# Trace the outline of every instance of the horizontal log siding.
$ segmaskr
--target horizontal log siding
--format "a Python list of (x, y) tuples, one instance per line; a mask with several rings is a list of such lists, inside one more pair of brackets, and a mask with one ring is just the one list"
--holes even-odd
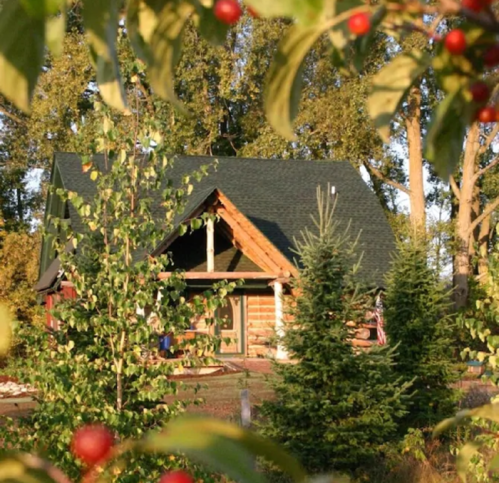
[(254, 295), (248, 294), (246, 305), (247, 309), (246, 318), (247, 342), (247, 356), (252, 357), (263, 357), (267, 355), (269, 351), (269, 341), (274, 336), (275, 320), (275, 305), (274, 296), (270, 294), (260, 295)]

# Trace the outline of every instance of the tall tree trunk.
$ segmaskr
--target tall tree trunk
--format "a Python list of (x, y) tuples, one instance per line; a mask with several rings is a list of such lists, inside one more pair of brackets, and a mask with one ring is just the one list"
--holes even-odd
[(410, 196), (410, 217), (413, 227), (424, 232), (426, 223), (425, 203), (422, 146), (421, 133), (421, 92), (419, 86), (415, 86), (411, 90), (409, 98), (409, 105), (408, 114), (406, 118), (406, 126), (409, 156), (409, 174)]
[(482, 222), (480, 226), (480, 231), (478, 240), (479, 246), (479, 251), (478, 270), (479, 280), (481, 284), (485, 283), (487, 279), (488, 267), (488, 249), (490, 238), (491, 219), (491, 215), (488, 215)]
[[(475, 185), (473, 191), (473, 196), (471, 216), (471, 223), (480, 216), (481, 211), (480, 200), (480, 189)], [(469, 253), (470, 257), (476, 256), (476, 249), (480, 234), (480, 224), (472, 231), (470, 236), (469, 249)]]
[(454, 300), (456, 308), (462, 307), (466, 304), (469, 291), (468, 278), (470, 274), (470, 260), (469, 256), (470, 248), (470, 239), (471, 235), (470, 231), (475, 184), (474, 180), (476, 157), (479, 147), (479, 127), (477, 123), (474, 123), (469, 130), (467, 140), (464, 156), (458, 215), (457, 219), (456, 238), (455, 272), (454, 279), (455, 290), (454, 295)]
[(16, 204), (17, 212), (19, 220), (19, 224), (22, 224), (24, 221), (24, 210), (21, 187), (16, 189), (17, 202)]

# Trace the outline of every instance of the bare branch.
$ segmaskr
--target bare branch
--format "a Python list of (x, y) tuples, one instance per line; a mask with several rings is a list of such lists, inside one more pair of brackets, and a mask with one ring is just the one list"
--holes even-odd
[(479, 154), (482, 154), (486, 152), (489, 147), (499, 131), (499, 123), (495, 123), (494, 127), (487, 137), (486, 137), (484, 145), (480, 147)]
[(15, 122), (21, 124), (23, 123), (23, 120), (8, 111), (2, 106), (0, 106), (0, 113), (8, 117)]
[(499, 197), (497, 197), (494, 201), (486, 205), (485, 209), (484, 210), (481, 215), (476, 218), (472, 223), (468, 229), (468, 233), (471, 234), (478, 225), (488, 216), (499, 206)]
[(367, 162), (363, 164), (367, 169), (379, 179), (389, 185), (403, 192), (408, 195), (410, 195), (410, 191), (408, 188), (401, 184), (397, 182), (393, 181), (389, 179), (381, 173), (378, 169), (373, 166), (368, 162)]
[(459, 186), (457, 184), (453, 175), (451, 175), (450, 178), (449, 183), (450, 181), (450, 185), (455, 196), (458, 201), (460, 200), (461, 194)]
[(434, 36), (439, 24), (440, 24), (445, 17), (444, 14), (440, 13), (440, 14), (436, 16), (431, 25), (429, 30), (432, 37)]
[(499, 156), (496, 156), (496, 158), (486, 166), (475, 173), (474, 177), (473, 178), (474, 182), (475, 182), (484, 174), (499, 163)]

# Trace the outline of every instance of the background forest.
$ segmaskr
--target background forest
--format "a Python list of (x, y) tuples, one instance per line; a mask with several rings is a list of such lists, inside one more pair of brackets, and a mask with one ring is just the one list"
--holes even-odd
[[(432, 108), (441, 95), (430, 79), (422, 78), (419, 85), (412, 88), (408, 103), (404, 104), (394, 123), (394, 135), (389, 146), (383, 145), (366, 113), (366, 98), (372, 75), (389, 61), (392, 46), (382, 35), (371, 50), (361, 76), (348, 76), (329, 61), (327, 41), (319, 42), (306, 60), (304, 71), (304, 92), (296, 124), (299, 136), (297, 142), (289, 142), (273, 131), (264, 119), (261, 88), (273, 54), (286, 26), (284, 21), (247, 18), (229, 32), (226, 43), (218, 48), (205, 42), (191, 25), (186, 31), (184, 52), (176, 70), (176, 90), (179, 97), (194, 114), (190, 117), (179, 114), (170, 104), (153, 96), (142, 67), (132, 54), (125, 30), (121, 30), (118, 45), (127, 94), (141, 112), (151, 115), (159, 122), (172, 154), (218, 155), (248, 157), (348, 160), (357, 168), (376, 194), (397, 234), (402, 237), (409, 225), (425, 227), (431, 240), (430, 259), (436, 271), (448, 279), (455, 272), (455, 281), (461, 291), (457, 301), (460, 306), (467, 300), (467, 276), (483, 274), (486, 269), (485, 259), (494, 236), (494, 211), (498, 203), (495, 137), (499, 129), (497, 125), (475, 123), (467, 132), (461, 167), (449, 185), (439, 180), (423, 157), (422, 138)], [(6, 99), (0, 99), (0, 115), (2, 122), (0, 152), (0, 209), (2, 214), (1, 257), (6, 263), (0, 299), (17, 301), (16, 291), (32, 286), (36, 276), (35, 257), (40, 239), (38, 234), (53, 151), (89, 151), (97, 129), (92, 99), (98, 95), (83, 35), (80, 14), (76, 6), (70, 13), (63, 54), (59, 57), (47, 56), (29, 116), (16, 109)], [(28, 249), (17, 257), (5, 256), (16, 237), (26, 237)], [(34, 299), (27, 294), (19, 309), (18, 319), (26, 320)], [(115, 123), (120, 132), (126, 132), (132, 122), (126, 116), (115, 115)], [(423, 40), (414, 33), (402, 47), (409, 49)]]

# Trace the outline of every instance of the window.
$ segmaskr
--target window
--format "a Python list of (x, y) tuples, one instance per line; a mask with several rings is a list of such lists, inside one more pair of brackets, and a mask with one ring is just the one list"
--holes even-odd
[(221, 320), (220, 325), (221, 330), (234, 330), (234, 316), (233, 305), (229, 299), (226, 306), (218, 308), (218, 316)]

